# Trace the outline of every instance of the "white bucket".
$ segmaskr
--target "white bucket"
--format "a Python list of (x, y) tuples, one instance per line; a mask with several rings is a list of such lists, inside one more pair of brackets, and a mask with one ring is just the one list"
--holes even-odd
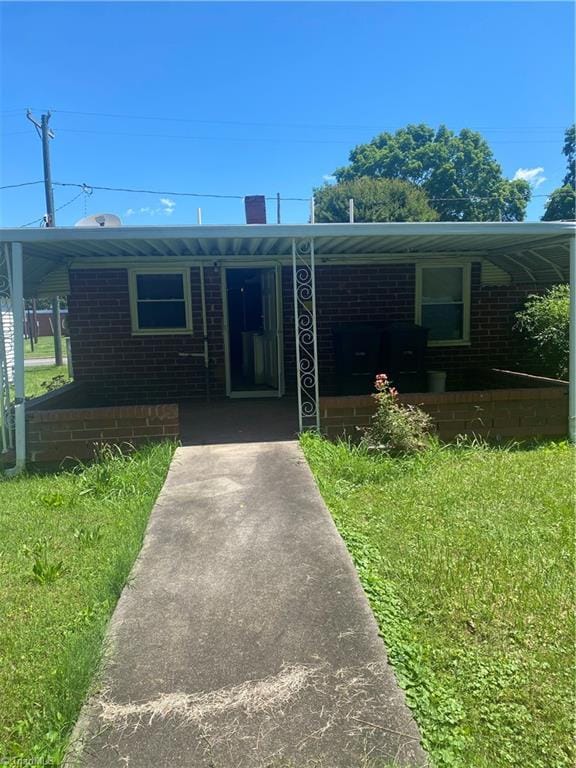
[(428, 391), (434, 393), (446, 392), (446, 377), (447, 375), (445, 371), (427, 371), (428, 381)]

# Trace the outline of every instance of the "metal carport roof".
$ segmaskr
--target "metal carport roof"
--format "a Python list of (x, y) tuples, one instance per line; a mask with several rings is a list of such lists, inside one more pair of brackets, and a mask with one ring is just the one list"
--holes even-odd
[(87, 260), (125, 261), (269, 259), (290, 259), (293, 239), (313, 239), (318, 263), (329, 263), (331, 259), (372, 260), (381, 257), (411, 258), (432, 255), (482, 257), (509, 273), (515, 281), (544, 283), (567, 282), (569, 278), (569, 241), (576, 233), (576, 222), (502, 223), (436, 223), (318, 224), (290, 225), (188, 226), (160, 226), (104, 228), (0, 229), (0, 243), (21, 242), (23, 247), (25, 292), (28, 296), (59, 292), (65, 278), (67, 266)]

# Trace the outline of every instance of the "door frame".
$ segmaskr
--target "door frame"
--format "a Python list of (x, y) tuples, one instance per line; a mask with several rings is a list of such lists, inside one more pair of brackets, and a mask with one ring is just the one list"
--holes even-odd
[[(223, 313), (223, 331), (226, 393), (227, 397), (237, 399), (243, 398), (282, 397), (285, 393), (283, 326), (282, 279), (282, 264), (277, 261), (251, 261), (247, 260), (233, 263), (221, 263), (221, 289)], [(239, 390), (233, 391), (231, 387), (231, 377), (229, 327), (227, 280), (226, 271), (236, 269), (275, 269), (277, 327), (278, 382), (278, 388), (274, 390)]]

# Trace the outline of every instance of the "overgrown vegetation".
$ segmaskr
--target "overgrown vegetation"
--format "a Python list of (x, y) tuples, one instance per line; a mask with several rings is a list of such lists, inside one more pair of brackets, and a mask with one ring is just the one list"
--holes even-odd
[(393, 458), (306, 435), (301, 442), (323, 495), (352, 556), (382, 632), (392, 662), (419, 725), (435, 768), (567, 768), (574, 765), (573, 716), (575, 702), (573, 645), (574, 627), (572, 591), (574, 567), (573, 452), (566, 444), (544, 445), (532, 450), (499, 450), (481, 444), (431, 449), (408, 458)]
[(557, 285), (547, 290), (544, 294), (529, 296), (522, 311), (516, 313), (516, 328), (523, 338), (527, 346), (539, 362), (539, 374), (566, 379), (568, 374), (569, 342), (569, 285)]
[(102, 451), (97, 462), (75, 471), (41, 475), (25, 475), (10, 480), (0, 479), (0, 609), (3, 631), (0, 641), (0, 755), (10, 765), (24, 760), (59, 766), (69, 735), (98, 664), (105, 628), (140, 547), (150, 510), (164, 480), (174, 447), (166, 443), (144, 448), (126, 458), (110, 448)]
[(363, 444), (372, 450), (376, 450), (393, 455), (409, 455), (423, 450), (429, 445), (429, 437), (433, 424), (431, 417), (422, 410), (416, 407), (402, 404), (398, 401), (398, 391), (390, 385), (387, 375), (382, 373), (377, 375), (375, 381), (377, 408), (369, 426), (364, 429), (362, 439)]

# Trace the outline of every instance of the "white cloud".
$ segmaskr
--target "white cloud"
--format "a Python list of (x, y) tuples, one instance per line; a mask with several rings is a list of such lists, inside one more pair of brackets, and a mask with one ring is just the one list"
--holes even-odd
[(544, 173), (544, 167), (536, 167), (534, 168), (519, 168), (514, 175), (513, 180), (517, 180), (519, 179), (527, 181), (533, 188), (537, 188), (548, 179), (543, 175)]
[(168, 198), (161, 198), (160, 201), (163, 207), (162, 211), (167, 215), (171, 215), (173, 213), (176, 203), (172, 200)]
[(175, 211), (176, 203), (169, 198), (159, 198), (160, 205), (156, 207), (152, 206), (143, 206), (137, 209), (131, 207), (126, 210), (124, 216), (129, 217), (136, 215), (141, 215), (153, 217), (159, 215), (165, 215), (169, 216)]

